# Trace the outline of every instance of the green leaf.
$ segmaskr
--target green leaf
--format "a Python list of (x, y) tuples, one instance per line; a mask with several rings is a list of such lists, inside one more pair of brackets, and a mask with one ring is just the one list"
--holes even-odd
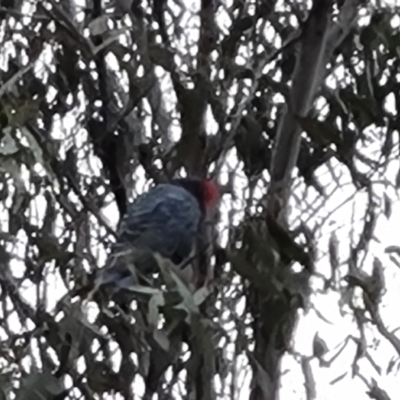
[(104, 14), (100, 16), (91, 21), (88, 25), (88, 27), (92, 36), (102, 35), (109, 30), (108, 24), (109, 20), (109, 16), (105, 14)]
[(171, 56), (172, 56), (166, 49), (156, 44), (151, 44), (153, 45), (149, 45), (148, 50), (149, 57), (153, 63), (162, 67), (167, 71), (171, 71), (172, 70), (172, 66), (171, 62), (172, 60)]
[(165, 304), (165, 300), (163, 295), (160, 291), (151, 297), (148, 304), (149, 309), (148, 316), (148, 321), (151, 326), (156, 327), (157, 327), (158, 322), (159, 318), (159, 307), (164, 306)]
[(348, 89), (340, 90), (339, 95), (343, 102), (344, 102), (356, 121), (360, 128), (365, 128), (365, 127), (380, 121), (380, 119), (376, 100), (371, 97), (361, 97), (356, 95)]
[(398, 246), (389, 246), (385, 249), (385, 253), (389, 254), (394, 253), (398, 255), (399, 257), (400, 255), (400, 247)]
[(337, 383), (345, 377), (348, 373), (348, 371), (345, 371), (345, 372), (334, 379), (328, 384), (333, 385)]
[(153, 333), (153, 337), (155, 340), (160, 346), (164, 351), (169, 352), (170, 346), (170, 342), (168, 337), (163, 330), (155, 330)]
[(332, 144), (340, 145), (341, 139), (341, 134), (339, 130), (334, 127), (329, 123), (324, 122), (310, 117), (302, 117), (298, 116), (297, 119), (301, 127), (308, 135), (314, 144), (321, 147), (326, 147)]
[(21, 180), (20, 166), (16, 159), (15, 159), (14, 155), (4, 155), (0, 154), (0, 172), (2, 172), (9, 173), (14, 180), (17, 185), (23, 190), (24, 186), (22, 179)]
[(384, 214), (386, 218), (390, 218), (390, 217), (392, 213), (392, 202), (388, 195), (385, 192), (384, 195)]
[(155, 258), (159, 267), (163, 277), (167, 285), (168, 290), (172, 291), (176, 291), (180, 296), (183, 301), (174, 308), (184, 310), (188, 315), (190, 321), (192, 314), (198, 314), (199, 312), (198, 308), (195, 302), (194, 297), (189, 288), (187, 284), (182, 277), (182, 272), (172, 263), (168, 260), (163, 258), (156, 253)]
[(202, 287), (196, 291), (193, 297), (196, 305), (197, 306), (201, 305), (203, 303), (210, 293), (210, 290), (205, 286)]
[(48, 339), (49, 342), (59, 354), (62, 352), (62, 348), (67, 342), (67, 337), (70, 338), (69, 360), (74, 360), (86, 352), (90, 347), (92, 340), (96, 337), (104, 337), (104, 335), (99, 331), (95, 325), (89, 323), (77, 304), (70, 305), (64, 304), (63, 311), (65, 315), (59, 322), (49, 326)]
[(55, 396), (56, 396), (62, 393), (64, 389), (58, 379), (49, 373), (35, 373), (22, 380), (21, 389), (17, 392), (16, 400), (53, 400)]
[(138, 369), (139, 373), (143, 376), (147, 376), (149, 371), (150, 365), (150, 352), (146, 351), (143, 351), (138, 354), (139, 361), (138, 364)]
[(0, 142), (0, 154), (5, 155), (9, 155), (17, 153), (19, 151), (19, 147), (18, 147), (16, 142), (10, 133), (11, 129), (4, 129), (3, 132), (3, 136)]
[(173, 290), (175, 286), (174, 281), (171, 276), (170, 271), (174, 266), (169, 260), (165, 259), (159, 255), (155, 253), (154, 257), (160, 270), (162, 276), (168, 289), (172, 289)]
[(39, 111), (39, 107), (40, 103), (39, 100), (28, 100), (24, 102), (16, 105), (6, 104), (3, 105), (3, 109), (7, 117), (8, 121), (8, 125), (15, 128), (19, 128), (23, 126), (30, 120), (37, 115)]
[(159, 289), (154, 288), (140, 285), (136, 284), (135, 284), (125, 288), (130, 291), (142, 294), (153, 295), (151, 296), (161, 293)]
[(255, 372), (256, 372), (255, 376), (258, 383), (258, 387), (260, 387), (263, 393), (263, 397), (266, 398), (271, 398), (271, 394), (273, 393), (273, 387), (271, 379), (268, 373), (252, 354), (248, 353), (250, 356), (251, 361), (256, 367)]
[(177, 289), (182, 298), (182, 303), (178, 306), (175, 308), (182, 309), (183, 309), (187, 311), (189, 315), (194, 314), (198, 314), (199, 312), (198, 308), (194, 300), (194, 297), (187, 286), (185, 284), (174, 272), (175, 271), (170, 271), (172, 279), (175, 281)]
[(273, 289), (271, 281), (267, 275), (260, 272), (250, 264), (247, 262), (245, 257), (238, 252), (233, 253), (229, 252), (227, 255), (228, 261), (231, 263), (232, 267), (239, 275), (248, 280), (262, 293), (266, 294), (270, 294)]
[(389, 254), (389, 259), (399, 268), (400, 268), (400, 264), (399, 260), (397, 260), (394, 256), (390, 255)]
[(5, 372), (7, 373), (0, 374), (0, 400), (7, 400), (7, 395), (9, 391), (12, 387), (12, 377), (13, 373), (11, 372)]
[(314, 335), (313, 344), (313, 356), (319, 359), (325, 355), (328, 351), (328, 348), (324, 340), (319, 337), (318, 332)]

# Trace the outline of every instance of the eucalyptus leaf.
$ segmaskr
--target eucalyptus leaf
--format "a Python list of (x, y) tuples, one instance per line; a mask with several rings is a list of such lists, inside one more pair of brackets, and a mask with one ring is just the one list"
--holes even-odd
[(21, 387), (17, 393), (16, 400), (53, 400), (55, 396), (60, 395), (64, 389), (62, 385), (59, 380), (49, 373), (35, 373), (23, 379), (21, 383)]
[(170, 348), (170, 342), (168, 338), (168, 337), (163, 330), (156, 329), (153, 333), (153, 337), (160, 346), (164, 351), (168, 352)]
[(341, 134), (339, 130), (332, 126), (332, 124), (309, 117), (302, 117), (298, 116), (297, 119), (302, 129), (304, 129), (315, 145), (323, 147), (327, 147), (331, 144), (339, 144), (340, 140)]
[(165, 305), (165, 300), (163, 294), (161, 292), (154, 294), (150, 299), (148, 305), (149, 310), (148, 315), (148, 321), (151, 326), (156, 327), (157, 327), (158, 322), (159, 318), (159, 307)]

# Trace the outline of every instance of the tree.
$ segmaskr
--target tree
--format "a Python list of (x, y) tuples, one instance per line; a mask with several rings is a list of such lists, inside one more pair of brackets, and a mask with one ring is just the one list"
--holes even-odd
[[(399, 62), (400, 36), (398, 7), (360, 0), (268, 1), (136, 1), (0, 1), (1, 30), (0, 119), (0, 261), (1, 315), (0, 338), (0, 399), (106, 399), (117, 392), (123, 399), (150, 398), (230, 399), (273, 400), (280, 394), (289, 400), (293, 383), (296, 399), (336, 398), (335, 386), (356, 391), (358, 399), (390, 399), (397, 388), (385, 379), (395, 375), (400, 349), (395, 317), (385, 311), (396, 308), (395, 286), (400, 246), (382, 236), (381, 221), (390, 221), (399, 185)], [(127, 310), (87, 293), (115, 238), (115, 229), (129, 202), (151, 184), (184, 174), (204, 177), (210, 175), (220, 181), (224, 191), (217, 229), (208, 232), (215, 245), (195, 261), (214, 275), (193, 288), (181, 272), (160, 258), (160, 284), (132, 288), (134, 300)]]

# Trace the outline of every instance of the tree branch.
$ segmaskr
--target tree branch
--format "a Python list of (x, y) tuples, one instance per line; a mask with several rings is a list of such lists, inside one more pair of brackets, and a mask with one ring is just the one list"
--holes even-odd
[(306, 116), (310, 109), (320, 80), (319, 76), (325, 61), (325, 56), (328, 39), (332, 5), (332, 0), (325, 0), (321, 1), (314, 1), (309, 17), (305, 23), (299, 44), (300, 48), (293, 77), (292, 90), (290, 94), (290, 102), (287, 106), (278, 128), (277, 137), (273, 151), (271, 165), (271, 180), (267, 207), (269, 213), (276, 217), (285, 209), (288, 199), (292, 174), (297, 161), (300, 147), (301, 130), (296, 120), (296, 116)]

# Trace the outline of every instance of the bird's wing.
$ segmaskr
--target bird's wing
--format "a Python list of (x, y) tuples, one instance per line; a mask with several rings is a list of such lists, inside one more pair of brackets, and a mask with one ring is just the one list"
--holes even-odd
[(122, 220), (118, 233), (119, 238), (114, 247), (107, 266), (103, 272), (101, 280), (102, 284), (112, 283), (117, 287), (123, 287), (131, 285), (136, 280), (129, 267), (134, 265), (134, 269), (145, 275), (154, 268), (153, 253), (158, 253), (163, 257), (171, 259), (174, 263), (179, 263), (189, 256), (199, 227), (201, 212), (197, 200), (183, 188), (172, 185), (165, 184), (157, 186), (138, 198), (129, 208)]
[(201, 213), (197, 200), (188, 192), (183, 188), (173, 185), (163, 184), (165, 185), (159, 185), (140, 197), (128, 210), (121, 224), (119, 231), (120, 241), (124, 243), (128, 242), (137, 247), (142, 248), (146, 248), (154, 252), (158, 252), (162, 257), (171, 258), (177, 251), (184, 257), (190, 253), (193, 241), (198, 229)]

